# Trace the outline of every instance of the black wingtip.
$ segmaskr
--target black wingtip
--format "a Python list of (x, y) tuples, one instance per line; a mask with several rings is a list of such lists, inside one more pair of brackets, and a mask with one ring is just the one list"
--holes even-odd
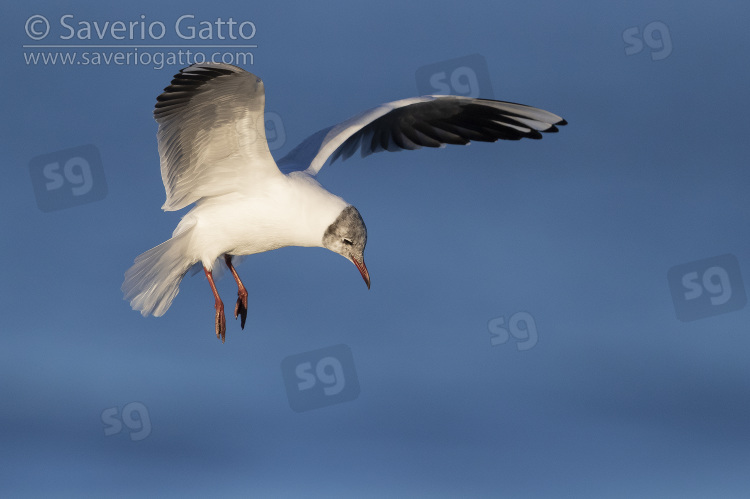
[[(222, 76), (231, 75), (238, 71), (221, 67), (205, 65), (197, 63), (180, 70), (179, 73), (175, 74), (169, 86), (165, 87), (163, 93), (158, 96), (154, 111), (154, 116), (157, 121), (172, 114), (184, 106), (194, 96), (201, 86), (214, 79)], [(233, 66), (229, 66), (238, 70), (242, 70)]]
[(537, 140), (542, 139), (542, 135), (539, 131), (535, 130), (531, 130), (526, 136), (526, 138)]

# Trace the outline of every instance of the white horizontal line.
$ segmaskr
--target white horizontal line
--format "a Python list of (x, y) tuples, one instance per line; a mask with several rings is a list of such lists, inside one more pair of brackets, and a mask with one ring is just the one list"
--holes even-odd
[(257, 48), (257, 45), (23, 45), (22, 48)]

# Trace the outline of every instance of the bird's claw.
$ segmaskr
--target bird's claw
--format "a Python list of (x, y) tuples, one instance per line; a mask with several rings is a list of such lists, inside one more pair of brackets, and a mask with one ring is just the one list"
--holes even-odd
[(223, 305), (219, 307), (216, 307), (216, 311), (215, 324), (217, 338), (221, 339), (222, 343), (226, 342), (225, 341), (226, 327), (226, 322)]
[(236, 320), (239, 314), (241, 321), (241, 327), (243, 330), (246, 321), (247, 315), (247, 292), (246, 290), (243, 292), (238, 290), (238, 297), (234, 314)]

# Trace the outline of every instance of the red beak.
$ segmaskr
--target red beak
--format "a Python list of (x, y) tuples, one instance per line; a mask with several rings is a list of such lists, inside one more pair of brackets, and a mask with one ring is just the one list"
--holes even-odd
[(369, 274), (363, 259), (361, 262), (356, 259), (352, 258), (353, 262), (361, 274), (369, 290), (370, 288), (370, 278)]

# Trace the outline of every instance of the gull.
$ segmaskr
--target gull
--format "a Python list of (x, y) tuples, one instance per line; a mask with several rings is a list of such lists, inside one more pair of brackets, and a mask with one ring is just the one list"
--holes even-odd
[(353, 262), (369, 288), (370, 276), (363, 257), (368, 233), (359, 211), (340, 197), (327, 191), (313, 178), (324, 165), (360, 152), (363, 157), (382, 151), (411, 150), (480, 141), (539, 139), (542, 132), (558, 132), (557, 126), (568, 124), (560, 116), (529, 106), (509, 102), (448, 95), (431, 95), (388, 102), (313, 134), (276, 163), (270, 152), (265, 134), (265, 91), (262, 79), (238, 67), (220, 63), (198, 63), (182, 69), (158, 97), (154, 112), (158, 127), (157, 137), (162, 181), (166, 190), (165, 212), (196, 205), (180, 220), (170, 239), (138, 256), (126, 274), (122, 290), (133, 309), (145, 315), (163, 316), (178, 293), (181, 280), (193, 266), (202, 266), (214, 296), (215, 333), (224, 343), (226, 331), (225, 309), (216, 287), (213, 272), (223, 260), (239, 286), (234, 315), (244, 329), (247, 313), (247, 291), (233, 265), (233, 257), (254, 254), (288, 246), (324, 247)]

